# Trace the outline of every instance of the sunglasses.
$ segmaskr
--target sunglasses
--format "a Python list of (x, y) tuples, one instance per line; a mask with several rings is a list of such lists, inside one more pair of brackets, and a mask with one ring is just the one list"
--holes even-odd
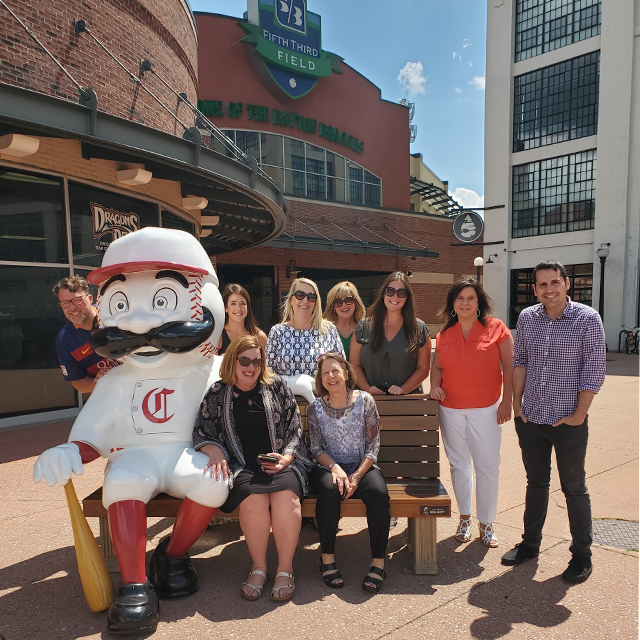
[(339, 298), (335, 299), (333, 305), (335, 307), (339, 307), (345, 305), (343, 304), (350, 305), (354, 304), (355, 300), (355, 296), (348, 296), (343, 299)]
[(251, 359), (245, 356), (241, 356), (236, 359), (242, 367), (248, 367), (252, 364), (257, 368), (261, 368), (263, 363), (262, 358)]
[(396, 289), (393, 287), (389, 286), (385, 288), (385, 295), (388, 297), (392, 297), (397, 294), (397, 297), (402, 299), (407, 297), (407, 288), (402, 288)]
[(296, 299), (301, 301), (306, 298), (311, 302), (315, 302), (319, 296), (315, 292), (307, 293), (301, 290), (296, 290), (293, 295)]
[(83, 302), (90, 294), (85, 294), (84, 296), (78, 297), (68, 301), (60, 302), (59, 305), (62, 309), (66, 310), (72, 307), (80, 307)]

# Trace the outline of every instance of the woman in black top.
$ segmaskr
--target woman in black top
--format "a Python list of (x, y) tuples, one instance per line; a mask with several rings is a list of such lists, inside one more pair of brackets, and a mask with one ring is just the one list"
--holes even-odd
[[(221, 380), (213, 385), (202, 401), (194, 431), (194, 447), (209, 456), (208, 468), (213, 477), (229, 478), (230, 494), (221, 510), (228, 513), (239, 507), (239, 521), (252, 558), (252, 569), (242, 588), (242, 596), (249, 600), (259, 599), (267, 579), (267, 565), (266, 556), (269, 534), (273, 530), (278, 556), (278, 565), (271, 597), (276, 602), (289, 600), (293, 596), (294, 586), (292, 562), (299, 536), (301, 521), (301, 501), (307, 490), (307, 467), (311, 464), (308, 460), (299, 411), (293, 394), (283, 380), (266, 367), (264, 347), (257, 336), (242, 336), (232, 341), (225, 353), (220, 372)], [(266, 454), (272, 459), (261, 462), (257, 457)]]

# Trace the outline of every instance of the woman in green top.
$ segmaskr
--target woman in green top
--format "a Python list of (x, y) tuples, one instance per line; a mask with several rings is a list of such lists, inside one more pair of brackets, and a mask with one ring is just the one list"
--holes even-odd
[(356, 370), (358, 388), (373, 394), (385, 394), (400, 395), (412, 393), (422, 393), (422, 382), (429, 376), (431, 349), (431, 339), (426, 324), (415, 315), (413, 295), (407, 276), (402, 272), (394, 272), (385, 279), (372, 306), (367, 311), (367, 317), (358, 324), (352, 337), (349, 360)]
[(324, 319), (333, 322), (339, 332), (347, 360), (349, 356), (351, 337), (357, 324), (365, 315), (366, 311), (363, 303), (354, 284), (348, 281), (343, 281), (334, 286), (328, 293), (326, 307), (323, 315)]

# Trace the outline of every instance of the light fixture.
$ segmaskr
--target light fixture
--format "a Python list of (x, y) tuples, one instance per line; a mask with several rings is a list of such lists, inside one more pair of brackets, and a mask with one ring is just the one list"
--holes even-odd
[(203, 197), (193, 196), (187, 196), (182, 199), (183, 207), (186, 209), (198, 209), (203, 210), (208, 204), (208, 199)]
[(599, 314), (604, 322), (604, 303), (605, 281), (605, 263), (610, 251), (609, 247), (611, 243), (602, 243), (600, 247), (596, 251), (596, 255), (599, 257), (601, 265), (600, 283), (599, 306)]
[(492, 257), (498, 257), (498, 254), (490, 254), (486, 263), (487, 264), (492, 264), (496, 262), (492, 260)]
[(153, 176), (152, 172), (146, 170), (141, 168), (135, 168), (131, 169), (128, 169), (117, 171), (117, 182), (133, 186), (137, 186), (147, 184), (150, 182)]
[(481, 275), (481, 271), (483, 264), (484, 266), (484, 261), (482, 257), (476, 257), (473, 262), (475, 267), (476, 267), (477, 273), (477, 278), (476, 278), (479, 282)]
[(297, 276), (300, 272), (300, 270), (296, 263), (294, 259), (293, 258), (290, 262), (289, 266), (286, 267), (285, 272), (286, 278), (289, 279), (293, 276), (293, 277), (297, 277)]
[(5, 154), (13, 157), (20, 158), (35, 154), (38, 151), (40, 142), (39, 138), (18, 134), (7, 134), (0, 137), (0, 154)]

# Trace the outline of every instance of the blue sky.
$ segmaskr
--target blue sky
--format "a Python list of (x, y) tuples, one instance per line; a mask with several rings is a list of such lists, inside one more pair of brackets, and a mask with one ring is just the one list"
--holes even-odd
[[(482, 206), (480, 199), (483, 193), (484, 95), (486, 21), (486, 3), (479, 0), (308, 0), (308, 10), (320, 14), (322, 19), (322, 48), (344, 57), (345, 61), (379, 87), (383, 98), (392, 101), (405, 97), (416, 104), (416, 111), (413, 123), (418, 125), (417, 139), (411, 146), (411, 152), (421, 152), (425, 162), (440, 179), (449, 181), (450, 192), (465, 206)], [(246, 0), (190, 0), (191, 9), (241, 17), (246, 9)]]

